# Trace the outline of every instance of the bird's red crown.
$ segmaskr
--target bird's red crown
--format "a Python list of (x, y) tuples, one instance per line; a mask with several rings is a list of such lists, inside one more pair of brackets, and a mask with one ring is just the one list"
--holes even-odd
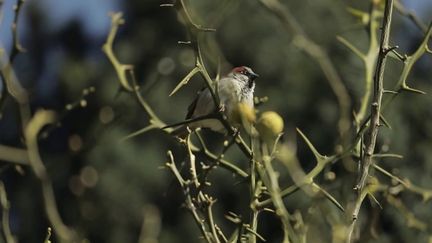
[(241, 67), (236, 67), (231, 71), (234, 73), (246, 74), (247, 72), (247, 70), (245, 66), (239, 66)]

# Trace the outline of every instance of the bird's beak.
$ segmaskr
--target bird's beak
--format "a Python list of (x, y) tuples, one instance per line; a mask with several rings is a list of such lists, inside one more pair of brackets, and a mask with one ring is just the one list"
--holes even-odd
[(259, 75), (255, 73), (252, 72), (248, 75), (251, 80), (254, 80), (259, 77)]

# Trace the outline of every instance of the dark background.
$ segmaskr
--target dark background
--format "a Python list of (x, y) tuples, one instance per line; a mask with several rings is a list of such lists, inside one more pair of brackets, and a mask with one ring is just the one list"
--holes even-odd
[[(120, 138), (147, 125), (148, 118), (131, 94), (121, 92), (115, 71), (101, 50), (110, 26), (109, 11), (123, 11), (126, 22), (121, 28), (116, 39), (115, 50), (122, 62), (133, 64), (145, 97), (159, 116), (167, 123), (181, 121), (196, 92), (204, 83), (197, 76), (173, 97), (167, 96), (175, 86), (194, 66), (194, 54), (192, 48), (177, 43), (188, 40), (187, 32), (174, 8), (160, 8), (161, 1), (153, 0), (106, 1), (98, 0), (79, 1), (27, 0), (19, 20), (19, 39), (27, 51), (16, 58), (14, 68), (21, 83), (30, 93), (32, 111), (39, 109), (52, 109), (62, 115), (60, 127), (50, 130), (49, 137), (40, 139), (40, 152), (53, 182), (58, 206), (65, 223), (74, 227), (92, 242), (137, 242), (144, 216), (150, 210), (160, 221), (159, 242), (200, 242), (198, 229), (191, 216), (182, 206), (183, 195), (169, 171), (161, 168), (167, 160), (165, 151), (172, 150), (180, 163), (186, 156), (174, 139), (160, 131), (153, 131), (121, 143)], [(257, 81), (256, 96), (269, 96), (269, 101), (258, 110), (275, 110), (283, 116), (291, 140), (295, 140), (293, 128), (299, 127), (323, 154), (332, 154), (337, 141), (338, 106), (336, 98), (316, 62), (293, 45), (291, 35), (276, 18), (255, 1), (212, 1), (192, 0), (187, 2), (194, 19), (205, 26), (216, 28), (217, 32), (206, 34), (204, 49), (209, 70), (214, 76), (219, 58), (224, 74), (233, 66), (248, 65), (261, 76)], [(378, 145), (404, 156), (403, 160), (387, 159), (380, 165), (420, 186), (432, 189), (432, 137), (431, 80), (432, 59), (430, 55), (422, 58), (416, 65), (408, 81), (414, 87), (426, 91), (427, 95), (403, 94), (384, 112), (393, 129), (383, 128)], [(363, 65), (353, 54), (336, 40), (336, 35), (342, 35), (365, 51), (367, 47), (367, 35), (357, 20), (346, 11), (347, 6), (367, 11), (368, 1), (287, 1), (287, 5), (310, 37), (325, 49), (342, 77), (352, 99), (353, 109), (357, 110), (363, 91)], [(22, 167), (22, 173), (6, 162), (1, 162), (1, 174), (11, 205), (10, 227), (20, 242), (43, 242), (49, 223), (45, 215), (40, 184), (29, 167)], [(407, 227), (405, 217), (378, 195), (384, 210), (366, 200), (363, 207), (379, 213), (376, 227), (379, 238), (366, 237), (364, 242), (426, 242), (431, 239), (431, 201), (423, 203), (421, 196), (405, 191), (397, 196), (413, 214), (427, 225), (426, 231)], [(216, 222), (229, 234), (235, 226), (222, 216), (229, 211), (247, 215), (249, 203), (247, 187), (225, 170), (219, 170), (211, 176), (213, 185), (208, 192), (218, 199), (215, 208)], [(332, 218), (340, 218), (339, 212), (327, 203), (327, 211), (317, 210), (316, 201), (301, 191), (285, 200), (289, 211), (300, 210), (310, 225), (310, 243), (318, 239), (330, 243)], [(421, 41), (422, 33), (407, 18), (395, 13), (390, 43), (400, 45), (400, 53), (412, 53)], [(0, 144), (23, 147), (16, 104), (9, 98), (2, 111), (0, 122)], [(336, 172), (336, 181), (328, 181), (322, 176), (316, 179), (345, 204), (357, 175), (336, 163), (329, 170)], [(282, 235), (278, 219), (270, 214), (263, 214), (258, 230), (270, 242), (280, 242)], [(5, 1), (2, 8), (3, 20), (0, 26), (0, 38), (6, 50), (10, 50), (11, 38), (10, 29), (13, 1)], [(413, 8), (425, 23), (432, 21), (432, 3), (425, 1), (403, 1), (409, 8)], [(304, 170), (314, 167), (313, 156), (298, 138), (298, 154)], [(401, 64), (391, 59), (386, 76), (386, 85), (391, 88), (399, 76)], [(234, 147), (227, 156), (242, 168), (247, 169), (247, 162)], [(221, 135), (209, 134), (214, 151), (220, 150)], [(67, 110), (66, 105), (78, 103), (84, 98), (86, 105)], [(83, 90), (94, 86), (95, 92), (83, 97)], [(391, 183), (384, 176), (382, 182)]]

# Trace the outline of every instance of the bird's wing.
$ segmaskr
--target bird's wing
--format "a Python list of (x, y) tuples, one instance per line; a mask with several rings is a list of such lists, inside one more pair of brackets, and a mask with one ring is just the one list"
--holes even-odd
[(192, 118), (209, 114), (214, 110), (214, 105), (210, 103), (213, 101), (209, 90), (205, 87), (198, 91), (198, 92), (196, 97), (192, 103), (190, 104), (188, 108), (188, 112), (186, 116), (186, 120)]
[[(210, 114), (210, 113), (214, 112), (216, 106), (215, 106), (213, 98), (209, 90), (205, 87), (200, 90), (197, 95), (196, 99), (192, 102), (188, 108), (188, 112), (186, 118), (187, 119)], [(239, 94), (239, 87), (235, 86), (230, 78), (225, 77), (219, 80), (218, 91), (219, 97), (222, 104), (226, 104), (232, 102), (239, 102), (237, 101)]]
[(213, 112), (214, 112), (215, 108), (214, 102), (212, 96), (210, 92), (207, 88), (204, 88), (198, 95), (196, 100), (190, 105), (190, 109), (188, 113), (190, 119), (191, 118), (195, 118), (201, 116), (207, 115)]

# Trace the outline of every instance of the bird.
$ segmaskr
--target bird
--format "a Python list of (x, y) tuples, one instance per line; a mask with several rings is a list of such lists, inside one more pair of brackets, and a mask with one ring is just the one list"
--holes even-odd
[[(259, 76), (250, 67), (244, 66), (240, 66), (232, 69), (233, 70), (220, 79), (217, 84), (217, 93), (222, 107), (216, 106), (210, 90), (206, 88), (201, 89), (192, 103), (189, 105), (186, 120), (202, 117), (208, 115), (215, 114), (217, 107), (221, 108), (228, 120), (233, 122), (237, 105), (241, 103), (253, 110), (254, 106), (254, 97), (255, 81)], [(192, 122), (181, 126), (173, 131), (173, 135), (180, 137), (185, 137), (188, 133), (187, 126), (192, 131), (198, 128), (206, 128), (219, 133), (226, 133), (226, 130), (223, 124), (218, 120), (214, 118), (210, 118)], [(235, 126), (239, 124), (231, 124)]]

